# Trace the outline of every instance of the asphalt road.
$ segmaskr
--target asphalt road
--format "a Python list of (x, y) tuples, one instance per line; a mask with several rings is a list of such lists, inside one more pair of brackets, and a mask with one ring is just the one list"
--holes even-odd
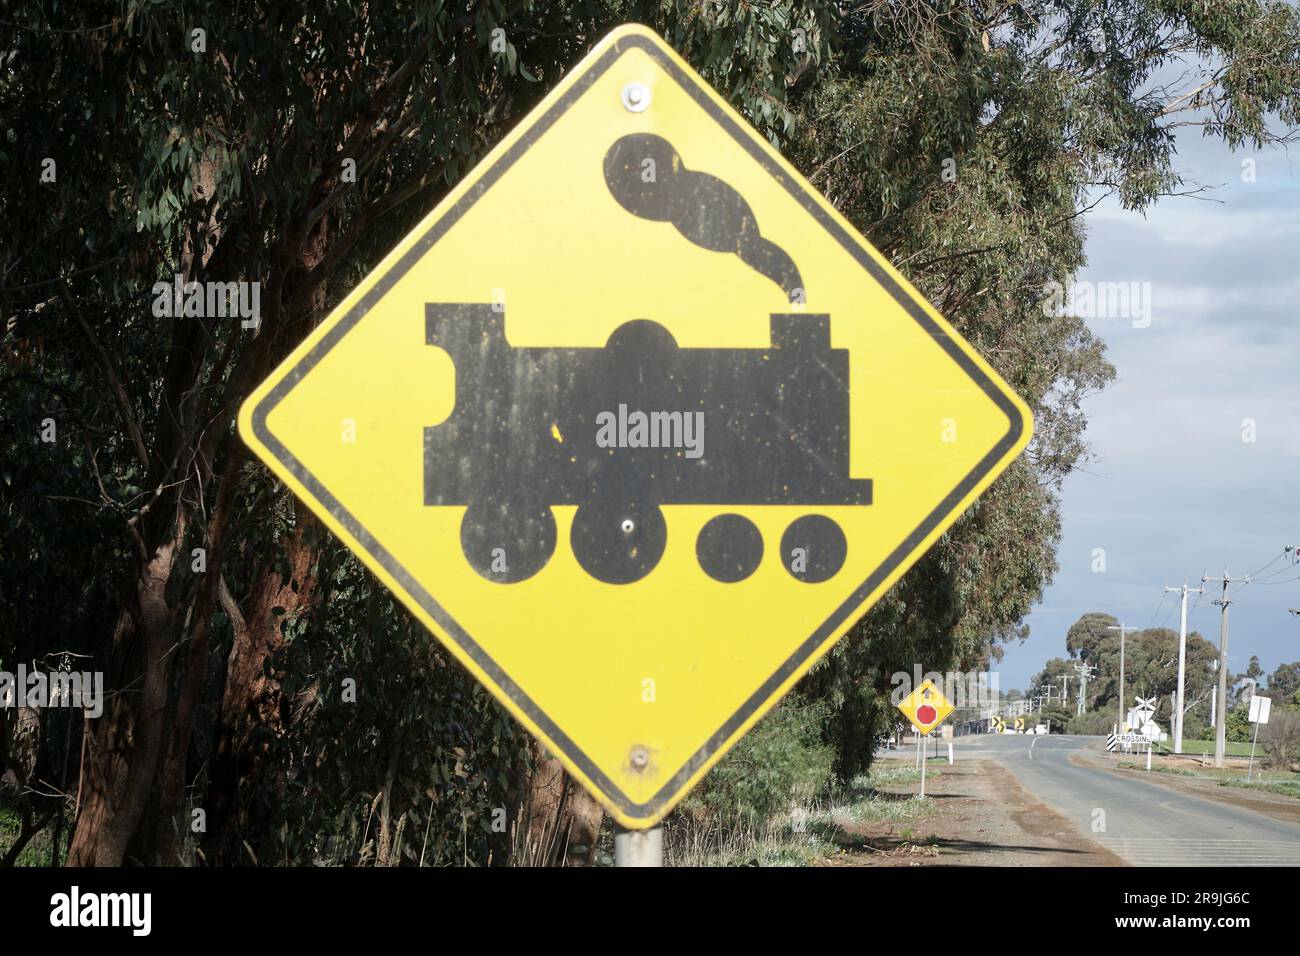
[[(1072, 763), (1069, 757), (1100, 738), (1020, 735), (978, 735), (955, 740), (956, 759), (966, 756), (998, 760), (1034, 796), (1069, 819), (1084, 834), (1132, 864), (1142, 866), (1180, 865), (1203, 866), (1300, 865), (1300, 825), (1142, 780), (1135, 774), (1122, 774)], [(1104, 811), (1104, 833), (1093, 830), (1097, 810)]]

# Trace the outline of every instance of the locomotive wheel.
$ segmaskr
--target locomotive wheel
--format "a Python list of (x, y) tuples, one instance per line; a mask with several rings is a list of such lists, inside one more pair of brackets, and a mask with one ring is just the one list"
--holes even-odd
[(828, 580), (837, 574), (846, 559), (847, 544), (844, 534), (836, 522), (822, 515), (810, 514), (797, 519), (786, 529), (781, 542), (781, 560), (787, 571), (798, 580), (807, 583), (816, 583)]
[(546, 565), (555, 549), (557, 537), (556, 521), (549, 505), (523, 501), (502, 504), (475, 502), (470, 505), (462, 520), (460, 534), (463, 554), (470, 565), (487, 580), (502, 584), (516, 583), (530, 578)]
[(653, 504), (630, 504), (620, 507), (598, 504), (584, 504), (576, 510), (571, 531), (571, 545), (578, 562), (592, 577), (609, 584), (626, 584), (635, 582), (652, 571), (662, 556), (666, 543), (666, 523), (660, 508)]
[(705, 524), (698, 537), (696, 547), (697, 559), (702, 569), (712, 578), (723, 583), (734, 583), (748, 578), (757, 568), (761, 560), (764, 548), (762, 536), (758, 529), (749, 519), (737, 514), (724, 514), (713, 517)]

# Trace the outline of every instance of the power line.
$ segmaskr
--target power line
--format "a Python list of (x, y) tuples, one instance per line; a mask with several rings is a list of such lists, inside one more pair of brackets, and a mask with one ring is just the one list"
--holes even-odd
[(1168, 597), (1167, 591), (1166, 593), (1162, 593), (1161, 599), (1148, 624), (1146, 629), (1150, 629), (1154, 625), (1156, 618)]
[(1251, 579), (1257, 582), (1264, 581), (1286, 574), (1295, 572), (1295, 566), (1289, 564), (1273, 571), (1268, 574), (1260, 576), (1251, 575)]
[(1176, 607), (1178, 607), (1178, 601), (1172, 602), (1169, 609), (1166, 613), (1159, 626), (1161, 628), (1165, 628), (1169, 621)]
[(1249, 578), (1258, 579), (1262, 572), (1274, 564), (1279, 560), (1285, 557), (1292, 549), (1289, 547), (1284, 547), (1273, 559), (1259, 569), (1246, 576)]
[(1264, 581), (1294, 571), (1297, 563), (1297, 559), (1300, 559), (1300, 550), (1295, 546), (1286, 546), (1282, 551), (1281, 558), (1291, 554), (1292, 559), (1281, 567), (1263, 576), (1256, 574), (1249, 575), (1249, 577), (1257, 581)]
[(1300, 581), (1300, 575), (1296, 575), (1298, 576), (1278, 581), (1271, 581), (1257, 582), (1265, 585), (1266, 586), (1270, 586), (1293, 583), (1293, 582)]

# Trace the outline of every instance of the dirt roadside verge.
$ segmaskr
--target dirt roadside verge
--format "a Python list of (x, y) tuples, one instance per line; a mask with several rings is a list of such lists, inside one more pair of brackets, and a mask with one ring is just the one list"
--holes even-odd
[[(1160, 785), (1172, 790), (1255, 811), (1289, 823), (1300, 823), (1300, 800), (1279, 794), (1221, 785), (1215, 780), (1178, 774), (1117, 767), (1115, 759), (1100, 752), (1089, 749), (1071, 755), (1070, 760), (1077, 765), (1106, 770), (1111, 773), (1138, 776), (1145, 781)], [(1186, 758), (1153, 757), (1153, 766), (1186, 766)], [(1145, 760), (1145, 756), (1131, 755), (1120, 760)]]
[[(1070, 821), (1029, 794), (1008, 771), (993, 761), (973, 759), (950, 765), (934, 760), (929, 766), (936, 770), (927, 781), (926, 798), (936, 803), (930, 812), (912, 819), (858, 821), (835, 818), (832, 839), (839, 852), (821, 861), (821, 865), (846, 866), (941, 865), (1000, 866), (1125, 866), (1126, 862), (1078, 832)], [(880, 792), (891, 799), (908, 800), (918, 792), (918, 785), (887, 787)]]

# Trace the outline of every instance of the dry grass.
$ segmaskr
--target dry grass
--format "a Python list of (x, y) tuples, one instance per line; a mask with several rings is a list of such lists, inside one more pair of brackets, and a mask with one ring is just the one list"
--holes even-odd
[[(787, 811), (764, 822), (750, 818), (718, 819), (677, 811), (665, 823), (665, 866), (805, 866), (834, 855), (838, 849), (834, 837), (848, 824), (887, 820), (906, 823), (934, 814), (937, 805), (931, 800), (888, 793), (885, 788), (909, 786), (919, 780), (919, 772), (909, 767), (881, 767), (824, 801), (809, 797), (792, 804)], [(896, 855), (916, 854), (933, 855), (933, 847), (907, 847), (887, 851)]]

